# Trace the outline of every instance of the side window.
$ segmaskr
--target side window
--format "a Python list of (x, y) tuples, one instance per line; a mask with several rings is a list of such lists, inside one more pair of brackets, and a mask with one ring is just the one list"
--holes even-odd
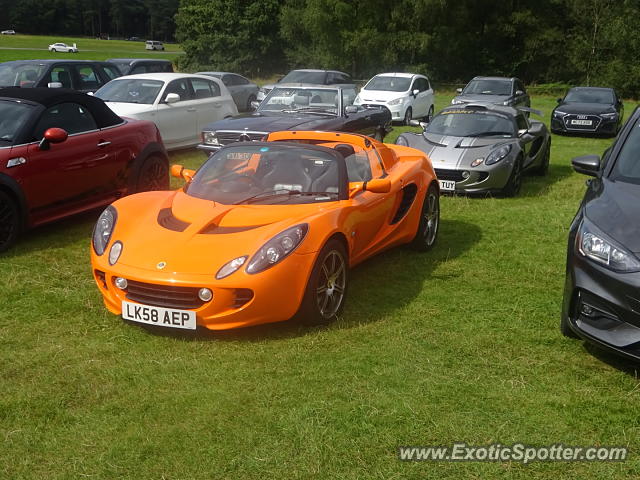
[(97, 126), (93, 117), (85, 107), (75, 103), (62, 103), (49, 108), (43, 112), (34, 130), (33, 139), (38, 140), (42, 138), (46, 130), (53, 127), (61, 128), (67, 131), (70, 135), (95, 130), (97, 130)]
[(345, 84), (352, 83), (352, 82), (349, 77), (343, 74), (336, 74), (338, 73), (332, 75), (334, 75), (334, 83), (337, 84)]
[(79, 89), (84, 90), (95, 90), (99, 87), (101, 83), (98, 76), (96, 72), (92, 66), (76, 66), (76, 72), (78, 73), (80, 81)]
[(424, 78), (417, 78), (415, 84), (414, 88), (416, 88), (421, 92), (423, 92), (427, 90), (427, 84)]
[(137, 74), (148, 73), (149, 71), (145, 65), (138, 65), (134, 67), (129, 74), (130, 75)]
[(217, 84), (208, 80), (192, 78), (191, 83), (194, 93), (196, 99), (207, 98), (215, 97), (220, 95), (220, 90)]
[(121, 74), (116, 67), (113, 67), (109, 65), (102, 65), (102, 69), (110, 81), (111, 80), (115, 78), (117, 78), (122, 75)]
[(166, 95), (170, 93), (174, 93), (179, 95), (181, 101), (190, 100), (192, 99), (191, 90), (187, 79), (179, 79), (170, 82), (166, 89), (164, 93), (164, 98), (166, 98)]
[(524, 86), (520, 80), (516, 80), (516, 82), (515, 86), (516, 90), (520, 90), (525, 93), (526, 93), (525, 87)]
[(224, 75), (221, 80), (222, 80), (223, 84), (228, 87), (233, 85), (234, 84), (233, 79), (231, 75)]
[(431, 88), (430, 82), (428, 78), (426, 78), (424, 79), (426, 86), (426, 90), (432, 89)]
[(61, 83), (63, 88), (73, 88), (71, 72), (69, 66), (56, 66), (51, 70), (49, 82), (57, 82)]
[(349, 105), (352, 105), (356, 97), (356, 93), (355, 89), (344, 89), (342, 90), (343, 102), (343, 107), (345, 107)]
[(246, 85), (250, 83), (247, 79), (241, 76), (237, 75), (235, 77), (234, 75), (235, 84), (238, 85)]
[(519, 115), (516, 117), (516, 121), (518, 129), (519, 130), (525, 129), (525, 130), (529, 128), (529, 124), (525, 116), (523, 115)]

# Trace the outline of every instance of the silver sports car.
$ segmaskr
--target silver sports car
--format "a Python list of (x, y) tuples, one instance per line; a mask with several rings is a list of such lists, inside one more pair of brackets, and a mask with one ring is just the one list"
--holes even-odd
[(431, 160), (443, 192), (499, 192), (508, 196), (514, 196), (519, 192), (522, 182), (522, 174), (526, 169), (543, 176), (548, 172), (551, 141), (548, 130), (542, 122), (529, 119), (522, 109), (485, 103), (476, 103), (449, 107), (440, 112), (429, 124), (421, 123), (424, 131), (420, 133), (403, 133), (397, 138), (396, 143), (418, 149), (427, 153)]

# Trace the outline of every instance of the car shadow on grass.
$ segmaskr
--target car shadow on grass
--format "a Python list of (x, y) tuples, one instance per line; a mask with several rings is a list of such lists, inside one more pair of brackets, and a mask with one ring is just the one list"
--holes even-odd
[(591, 355), (595, 358), (608, 365), (637, 379), (640, 372), (640, 363), (628, 358), (618, 355), (603, 348), (585, 341), (583, 347), (587, 353)]
[(521, 190), (518, 197), (538, 197), (542, 195), (555, 184), (558, 183), (573, 174), (573, 169), (570, 164), (550, 164), (548, 173), (544, 176), (539, 176), (532, 173), (525, 173)]
[(344, 312), (337, 321), (327, 326), (317, 327), (305, 326), (294, 320), (280, 322), (224, 331), (211, 331), (201, 328), (195, 332), (170, 330), (157, 327), (139, 326), (154, 335), (168, 336), (189, 341), (211, 340), (230, 341), (253, 341), (276, 340), (315, 334), (323, 329), (344, 329), (383, 320), (412, 302), (423, 291), (426, 283), (431, 288), (437, 288), (438, 280), (453, 275), (449, 274), (443, 277), (435, 272), (440, 265), (454, 260), (465, 253), (481, 240), (482, 235), (481, 230), (477, 225), (457, 220), (443, 220), (441, 222), (438, 242), (432, 251), (424, 253), (414, 251), (404, 245), (385, 252), (355, 267), (350, 273), (349, 290)]

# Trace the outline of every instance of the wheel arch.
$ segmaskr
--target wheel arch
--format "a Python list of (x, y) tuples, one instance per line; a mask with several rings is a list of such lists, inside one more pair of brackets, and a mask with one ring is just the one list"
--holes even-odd
[(151, 142), (144, 147), (136, 156), (132, 162), (128, 180), (128, 190), (130, 194), (136, 191), (136, 187), (141, 170), (144, 163), (151, 155), (160, 155), (168, 164), (169, 160), (166, 150), (163, 145), (157, 142)]
[(18, 206), (21, 219), (21, 230), (26, 229), (29, 223), (28, 220), (28, 205), (23, 190), (16, 180), (5, 174), (0, 173), (0, 191), (2, 191), (11, 197), (15, 201)]

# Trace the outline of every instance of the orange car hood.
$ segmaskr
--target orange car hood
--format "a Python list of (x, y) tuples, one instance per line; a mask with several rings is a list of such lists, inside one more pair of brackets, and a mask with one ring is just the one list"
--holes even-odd
[[(123, 242), (123, 250), (118, 263), (139, 268), (157, 271), (157, 263), (166, 262), (166, 271), (196, 274), (213, 274), (228, 261), (244, 255), (253, 256), (261, 246), (275, 235), (289, 227), (301, 223), (309, 222), (315, 215), (319, 215), (334, 203), (323, 203), (290, 205), (226, 205), (189, 196), (180, 191), (172, 192), (151, 192), (126, 197), (114, 204), (118, 212), (117, 224), (112, 238)], [(176, 231), (159, 224), (161, 210), (167, 215), (170, 210), (173, 223), (185, 222), (189, 225), (182, 231)], [(315, 247), (304, 241), (299, 251), (316, 251)]]

